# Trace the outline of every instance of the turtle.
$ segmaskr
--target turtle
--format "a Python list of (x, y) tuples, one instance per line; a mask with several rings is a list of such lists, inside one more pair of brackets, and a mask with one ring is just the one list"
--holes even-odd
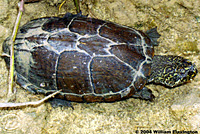
[[(32, 20), (21, 27), (17, 35), (14, 47), (15, 61), (15, 77), (16, 81), (21, 87), (33, 93), (41, 93), (47, 95), (61, 89), (63, 91), (55, 97), (66, 101), (83, 102), (111, 102), (123, 100), (132, 97), (152, 101), (155, 97), (150, 89), (144, 86), (149, 83), (163, 84), (168, 87), (175, 87), (188, 82), (194, 78), (198, 72), (196, 66), (189, 60), (179, 56), (169, 55), (154, 55), (154, 46), (159, 45), (157, 40), (160, 36), (156, 28), (143, 32), (130, 27), (121, 25), (111, 22), (85, 16), (81, 14), (76, 14), (66, 13), (65, 17), (45, 17)], [(10, 46), (8, 42), (9, 36), (3, 43), (4, 60), (9, 67)]]

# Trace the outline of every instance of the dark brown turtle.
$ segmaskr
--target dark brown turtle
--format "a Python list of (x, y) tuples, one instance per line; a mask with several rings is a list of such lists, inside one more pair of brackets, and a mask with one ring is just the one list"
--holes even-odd
[[(188, 60), (178, 56), (154, 56), (154, 46), (157, 42), (159, 35), (155, 29), (150, 30), (146, 34), (140, 31), (124, 26), (119, 25), (114, 23), (92, 18), (85, 17), (79, 14), (75, 15), (68, 13), (62, 18), (55, 17), (45, 18), (41, 18), (30, 21), (21, 28), (17, 36), (14, 48), (15, 50), (15, 70), (16, 80), (19, 85), (31, 92), (38, 93), (49, 94), (58, 90), (62, 89), (62, 92), (57, 97), (66, 100), (80, 102), (111, 102), (131, 97), (131, 96), (140, 98), (150, 100), (154, 97), (149, 89), (145, 87), (146, 83), (153, 82), (163, 84), (170, 87), (176, 86), (186, 82), (194, 78), (197, 73), (196, 67)], [(8, 55), (9, 55), (9, 46), (7, 42), (9, 38), (3, 43), (3, 52)], [(9, 56), (4, 59), (9, 66)]]

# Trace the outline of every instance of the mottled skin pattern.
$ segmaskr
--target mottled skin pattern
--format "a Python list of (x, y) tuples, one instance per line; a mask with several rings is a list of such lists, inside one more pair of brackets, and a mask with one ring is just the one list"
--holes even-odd
[(187, 82), (195, 77), (197, 73), (197, 69), (195, 67), (188, 59), (184, 59), (183, 57), (170, 55), (165, 56), (155, 55), (153, 59), (153, 64), (152, 62), (151, 69), (152, 69), (150, 77), (148, 80), (148, 82), (152, 82), (165, 85), (169, 87), (174, 87), (182, 84), (186, 82)]
[[(15, 73), (17, 77), (16, 81), (24, 88), (35, 93), (40, 93), (49, 94), (58, 90), (62, 89), (62, 92), (57, 97), (65, 100), (81, 102), (110, 102), (119, 100), (133, 96), (143, 99), (151, 100), (155, 97), (148, 88), (144, 87), (147, 82), (151, 82), (160, 83), (172, 87), (182, 84), (195, 77), (197, 70), (193, 64), (189, 61), (177, 56), (154, 56), (154, 46), (157, 42), (158, 34), (155, 29), (146, 34), (142, 32), (125, 26), (121, 26), (114, 23), (92, 18), (88, 18), (79, 14), (80, 15), (73, 15), (68, 13), (65, 17), (61, 18), (54, 17), (50, 18), (42, 18), (30, 21), (21, 28), (17, 36), (15, 44)], [(3, 51), (9, 56), (9, 51), (8, 38), (3, 45)], [(9, 57), (5, 57), (5, 61), (9, 66)]]

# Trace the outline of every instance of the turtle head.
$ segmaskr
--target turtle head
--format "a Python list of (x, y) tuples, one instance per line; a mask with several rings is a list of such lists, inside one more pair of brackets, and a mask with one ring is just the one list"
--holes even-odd
[(183, 59), (182, 64), (178, 64), (178, 65), (172, 67), (172, 70), (171, 70), (166, 68), (166, 73), (168, 69), (169, 71), (166, 75), (166, 79), (165, 81), (166, 85), (172, 87), (180, 85), (189, 81), (193, 79), (196, 75), (198, 71), (197, 70), (195, 66), (195, 64), (191, 64), (193, 63), (186, 59)]
[(160, 84), (160, 83), (166, 85), (164, 86), (174, 87), (182, 84), (187, 82), (191, 80), (195, 77), (198, 72), (196, 68), (195, 64), (192, 64), (189, 60), (182, 58), (184, 57), (176, 56), (169, 55), (167, 56), (155, 56), (153, 60), (151, 75), (149, 81), (150, 82), (154, 82)]

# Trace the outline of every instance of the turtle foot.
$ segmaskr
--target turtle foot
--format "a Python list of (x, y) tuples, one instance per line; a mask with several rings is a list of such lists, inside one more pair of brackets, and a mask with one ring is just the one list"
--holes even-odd
[(146, 100), (152, 101), (155, 97), (152, 93), (153, 92), (149, 89), (145, 87), (143, 89), (135, 93), (132, 97), (141, 99)]
[(54, 98), (47, 101), (51, 104), (51, 105), (53, 108), (62, 107), (71, 107), (74, 111), (74, 108), (71, 103), (70, 101), (60, 99)]

